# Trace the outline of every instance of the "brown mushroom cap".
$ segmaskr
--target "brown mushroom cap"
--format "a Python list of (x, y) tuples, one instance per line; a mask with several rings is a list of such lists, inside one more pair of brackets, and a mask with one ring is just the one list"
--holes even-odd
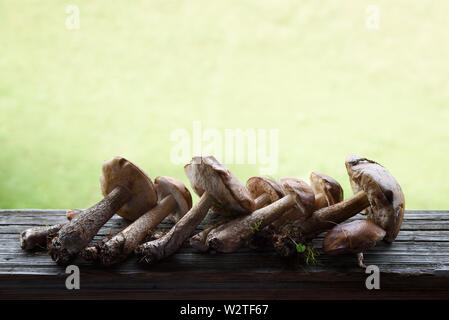
[(274, 180), (270, 178), (263, 177), (259, 177), (255, 176), (257, 177), (252, 177), (247, 180), (246, 186), (254, 200), (262, 194), (267, 194), (270, 199), (270, 204), (278, 200), (284, 196), (284, 194), (278, 183)]
[(389, 242), (393, 242), (399, 232), (402, 223), (405, 207), (405, 202), (403, 193), (401, 187), (389, 171), (379, 164), (371, 160), (354, 155), (349, 155), (346, 160), (346, 166), (350, 179), (352, 190), (356, 193), (362, 190), (365, 192), (370, 203), (370, 207), (366, 209), (367, 219), (375, 223), (386, 231), (385, 241)]
[(334, 255), (352, 253), (360, 253), (375, 246), (377, 242), (383, 239), (387, 233), (384, 230), (371, 221), (363, 220), (356, 220), (351, 222), (342, 224), (336, 226), (328, 232), (323, 241), (323, 251), (330, 255)]
[(115, 157), (103, 163), (102, 170), (102, 174), (100, 178), (102, 194), (106, 197), (116, 186), (125, 186), (131, 193), (131, 199), (116, 213), (124, 218), (133, 221), (156, 205), (157, 201), (157, 193), (152, 181), (142, 170), (132, 163), (124, 158), (120, 157)]
[(189, 211), (192, 206), (192, 199), (191, 195), (189, 191), (181, 181), (175, 178), (166, 176), (160, 176), (155, 178), (154, 184), (155, 184), (159, 201), (160, 201), (169, 195), (173, 196), (178, 206), (177, 210), (169, 215), (170, 220), (175, 223), (185, 215)]
[(298, 207), (302, 216), (307, 217), (313, 213), (315, 204), (315, 195), (312, 188), (305, 182), (299, 179), (293, 178), (280, 178), (279, 181), (283, 190), (286, 195), (292, 195), (296, 203), (296, 207)]
[(200, 196), (206, 191), (217, 201), (223, 206), (235, 212), (246, 214), (255, 210), (255, 204), (249, 192), (236, 176), (235, 176), (212, 156), (196, 156), (184, 167), (187, 176), (195, 192)]
[(328, 207), (342, 201), (344, 196), (343, 195), (343, 190), (340, 184), (336, 180), (329, 176), (321, 173), (316, 172), (312, 172), (310, 176), (311, 185), (314, 192), (316, 196), (322, 195), (326, 201)]

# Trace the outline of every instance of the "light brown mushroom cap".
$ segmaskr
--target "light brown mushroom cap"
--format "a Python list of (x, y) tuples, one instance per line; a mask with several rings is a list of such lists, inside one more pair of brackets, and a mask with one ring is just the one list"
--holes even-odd
[(170, 214), (168, 217), (171, 221), (175, 223), (185, 215), (189, 211), (192, 206), (192, 199), (191, 195), (189, 191), (181, 181), (175, 178), (166, 176), (160, 176), (155, 178), (154, 184), (155, 184), (159, 201), (160, 201), (169, 195), (172, 195), (176, 202), (178, 206), (177, 210)]
[(315, 204), (315, 195), (312, 188), (305, 182), (299, 179), (293, 178), (280, 178), (279, 181), (281, 185), (282, 189), (286, 195), (292, 195), (297, 205), (295, 206), (299, 208), (302, 217), (308, 217), (313, 213)]
[(252, 177), (247, 180), (246, 186), (254, 200), (262, 194), (267, 194), (270, 199), (270, 204), (278, 200), (284, 196), (284, 194), (281, 188), (277, 182), (271, 178), (261, 177), (255, 176), (257, 177)]
[(370, 203), (370, 207), (366, 209), (367, 219), (375, 223), (386, 231), (385, 241), (389, 242), (393, 242), (399, 232), (402, 223), (405, 207), (404, 195), (400, 186), (396, 180), (389, 171), (379, 164), (371, 160), (354, 155), (349, 155), (346, 160), (346, 166), (350, 179), (352, 190), (356, 193), (363, 190), (366, 194)]
[(206, 191), (218, 202), (223, 206), (234, 212), (246, 214), (255, 210), (255, 204), (250, 193), (237, 177), (235, 176), (212, 156), (195, 156), (184, 168), (192, 187), (196, 193), (200, 196)]
[(333, 255), (352, 253), (360, 253), (375, 246), (377, 242), (381, 241), (386, 236), (386, 231), (371, 221), (363, 220), (356, 220), (351, 222), (342, 224), (336, 226), (328, 232), (323, 241), (323, 251), (328, 254)]
[(124, 158), (120, 157), (115, 157), (103, 163), (102, 170), (102, 174), (100, 178), (102, 194), (106, 197), (116, 186), (125, 186), (131, 193), (131, 199), (116, 213), (124, 218), (133, 221), (149, 210), (157, 204), (157, 193), (152, 181), (142, 170), (132, 163)]
[(343, 194), (343, 190), (340, 184), (334, 179), (328, 175), (316, 172), (312, 172), (310, 176), (311, 186), (316, 196), (321, 195), (323, 196), (327, 203), (327, 206), (330, 206), (342, 201), (344, 197)]

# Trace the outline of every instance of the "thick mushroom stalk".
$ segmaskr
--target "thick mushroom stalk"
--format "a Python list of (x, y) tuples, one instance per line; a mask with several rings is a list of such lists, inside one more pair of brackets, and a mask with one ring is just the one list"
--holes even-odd
[[(263, 177), (252, 177), (246, 182), (246, 187), (250, 193), (254, 200), (255, 206), (255, 210), (259, 209), (282, 198), (284, 195), (280, 187), (277, 182), (272, 179)], [(191, 237), (190, 240), (190, 245), (203, 253), (209, 249), (208, 243), (206, 243), (207, 237), (210, 232), (214, 229), (223, 224), (227, 222), (228, 219), (221, 219), (223, 220)]]
[(124, 217), (130, 219), (134, 219), (150, 209), (157, 203), (157, 195), (151, 180), (145, 173), (136, 166), (124, 158), (116, 157), (104, 163), (102, 169), (101, 183), (102, 191), (105, 196), (100, 202), (86, 210), (75, 219), (64, 225), (58, 232), (54, 238), (49, 241), (48, 247), (48, 251), (53, 260), (57, 263), (63, 265), (68, 264), (82, 249), (86, 247), (104, 224), (117, 212)]
[(181, 247), (183, 243), (192, 233), (205, 217), (209, 209), (214, 203), (218, 203), (223, 207), (227, 208), (242, 215), (253, 211), (255, 205), (253, 200), (243, 184), (227, 169), (222, 165), (212, 156), (205, 157), (194, 157), (190, 163), (185, 166), (185, 172), (195, 192), (201, 197), (198, 203), (194, 206), (174, 225), (170, 231), (160, 238), (156, 240), (147, 242), (137, 247), (135, 252), (141, 262), (150, 264), (173, 254)]
[(295, 251), (295, 243), (305, 242), (313, 238), (319, 234), (352, 217), (363, 210), (368, 209), (368, 220), (372, 220), (386, 231), (385, 241), (392, 242), (398, 234), (401, 225), (404, 212), (404, 199), (403, 194), (399, 185), (392, 175), (383, 167), (376, 162), (363, 158), (352, 155), (346, 159), (346, 166), (355, 195), (351, 198), (333, 205), (321, 209), (316, 211), (307, 219), (293, 222), (292, 224), (284, 228), (281, 233), (276, 235), (275, 244), (274, 244), (276, 251), (282, 255), (292, 255)]
[(192, 207), (192, 199), (190, 193), (181, 181), (174, 178), (161, 176), (155, 179), (155, 184), (158, 191), (158, 195), (160, 200), (157, 205), (143, 215), (123, 230), (108, 240), (102, 241), (95, 246), (83, 249), (83, 257), (87, 260), (95, 260), (100, 262), (104, 265), (113, 265), (126, 259), (150, 232), (155, 227), (166, 217), (170, 214), (181, 217)]
[[(315, 202), (314, 211), (330, 206), (343, 201), (343, 190), (339, 182), (334, 179), (328, 175), (316, 172), (312, 172), (310, 176), (311, 187), (312, 187), (315, 197)], [(293, 223), (295, 221), (299, 219), (304, 220), (301, 214), (296, 208), (292, 208), (283, 214), (280, 218), (273, 222), (273, 226), (275, 230), (278, 230), (287, 224)]]
[(386, 231), (381, 228), (374, 223), (366, 220), (356, 220), (351, 222), (338, 225), (329, 231), (323, 241), (323, 251), (329, 255), (352, 254), (356, 254), (358, 259), (358, 265), (363, 268), (366, 268), (363, 262), (363, 252), (373, 247), (386, 236)]
[(369, 206), (369, 202), (366, 195), (363, 191), (357, 193), (352, 197), (329, 207), (325, 207), (314, 212), (312, 214), (309, 218), (303, 221), (294, 222), (292, 226), (298, 229), (302, 235), (309, 239), (313, 238), (319, 234), (352, 217)]
[(251, 213), (249, 215), (237, 218), (212, 230), (207, 237), (206, 243), (212, 248), (220, 252), (234, 252), (244, 245), (255, 232), (270, 224), (278, 218), (287, 210), (296, 206), (303, 216), (307, 216), (311, 214), (314, 208), (315, 198), (313, 191), (309, 185), (301, 180), (292, 178), (281, 178), (280, 182), (285, 195), (283, 198)]
[(206, 215), (214, 200), (207, 192), (204, 192), (200, 199), (187, 214), (182, 217), (170, 230), (170, 231), (160, 238), (159, 239), (147, 242), (139, 246), (135, 249), (135, 253), (138, 257), (140, 262), (150, 264), (172, 255), (180, 248), (189, 235), (193, 233), (197, 226), (199, 225)]
[[(196, 234), (190, 238), (189, 242), (191, 247), (196, 249), (201, 252), (205, 252), (209, 250), (209, 246), (206, 240), (209, 233), (216, 228), (221, 225), (229, 221), (229, 218), (223, 217), (221, 221), (217, 222), (205, 229)], [(262, 194), (254, 200), (256, 210), (260, 208), (265, 206), (266, 204), (270, 203), (270, 197), (266, 194)]]
[[(22, 250), (33, 250), (37, 249), (46, 250), (48, 240), (55, 236), (65, 223), (49, 226), (44, 226), (34, 227), (24, 230), (20, 235), (20, 242)], [(78, 216), (81, 211), (77, 210), (67, 210), (66, 215), (67, 219), (71, 220)]]

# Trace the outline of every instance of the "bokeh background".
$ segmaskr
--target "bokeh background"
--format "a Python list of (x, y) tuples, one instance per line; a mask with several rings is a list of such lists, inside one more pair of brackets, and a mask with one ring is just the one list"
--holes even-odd
[[(388, 168), (403, 186), (407, 209), (449, 209), (449, 157), (449, 1), (422, 0), (368, 1), (361, 0), (291, 1), (278, 0), (220, 1), (161, 1), (0, 0), (0, 208), (85, 208), (102, 198), (98, 182), (102, 162), (116, 155), (124, 156), (137, 164), (151, 176), (168, 175), (180, 178), (187, 183), (182, 166), (170, 162), (170, 151), (174, 144), (169, 138), (174, 129), (183, 128), (192, 132), (192, 121), (201, 120), (204, 129), (246, 128), (279, 129), (279, 170), (273, 177), (289, 176), (306, 177), (314, 170), (326, 173), (341, 181), (347, 197), (352, 194), (344, 165), (346, 154), (354, 153), (376, 160)], [(80, 30), (66, 29), (66, 7), (73, 4), (80, 8)], [(380, 8), (380, 30), (366, 29), (366, 7), (373, 4)], [(242, 181), (259, 173), (258, 165), (228, 165)]]

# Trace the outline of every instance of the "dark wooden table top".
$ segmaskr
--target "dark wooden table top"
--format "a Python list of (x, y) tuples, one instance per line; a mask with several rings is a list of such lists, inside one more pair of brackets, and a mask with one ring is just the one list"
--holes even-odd
[[(316, 265), (307, 265), (300, 259), (282, 259), (271, 251), (257, 251), (246, 248), (232, 254), (198, 253), (186, 244), (178, 253), (154, 265), (146, 266), (139, 264), (134, 256), (119, 265), (107, 268), (85, 261), (79, 258), (72, 263), (80, 268), (80, 290), (67, 290), (65, 286), (66, 277), (65, 268), (54, 264), (46, 252), (27, 252), (20, 249), (19, 233), (32, 226), (51, 225), (65, 221), (65, 210), (0, 210), (0, 298), (78, 299), (83, 298), (116, 299), (309, 299), (402, 299), (449, 298), (449, 211), (407, 211), (402, 228), (396, 241), (390, 245), (383, 243), (365, 253), (365, 264), (378, 266), (380, 270), (380, 290), (368, 290), (364, 284), (369, 274), (357, 266), (355, 255), (333, 257), (320, 254)], [(122, 228), (127, 224), (122, 218), (114, 217), (102, 228), (94, 241)], [(314, 241), (314, 247), (321, 248), (321, 237)], [(171, 225), (164, 222), (158, 228), (168, 229)]]

